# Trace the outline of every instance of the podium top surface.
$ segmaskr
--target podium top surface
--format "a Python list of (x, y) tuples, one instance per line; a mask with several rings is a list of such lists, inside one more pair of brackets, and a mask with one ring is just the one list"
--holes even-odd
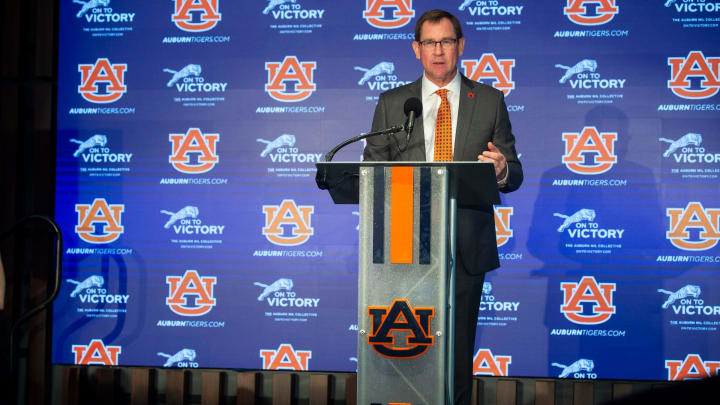
[(317, 170), (316, 183), (320, 189), (327, 189), (336, 204), (359, 204), (359, 171), (361, 167), (411, 167), (446, 168), (449, 172), (452, 190), (456, 190), (456, 195), (450, 197), (456, 197), (459, 206), (468, 208), (479, 207), (485, 208), (494, 204), (500, 204), (500, 199), (492, 163), (482, 162), (429, 162), (407, 161), (373, 161), (369, 162), (322, 162), (316, 163)]

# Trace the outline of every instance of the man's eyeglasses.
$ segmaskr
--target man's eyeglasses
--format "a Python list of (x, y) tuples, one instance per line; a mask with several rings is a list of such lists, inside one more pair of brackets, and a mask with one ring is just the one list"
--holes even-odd
[(430, 51), (434, 50), (437, 44), (441, 45), (442, 49), (450, 49), (456, 45), (458, 39), (452, 38), (447, 38), (439, 41), (427, 40), (419, 41), (419, 44), (426, 50)]

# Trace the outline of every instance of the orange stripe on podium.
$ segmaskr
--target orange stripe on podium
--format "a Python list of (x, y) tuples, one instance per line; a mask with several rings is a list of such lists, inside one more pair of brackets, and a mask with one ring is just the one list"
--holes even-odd
[(391, 201), (390, 224), (390, 263), (412, 263), (413, 249), (413, 167), (391, 167)]

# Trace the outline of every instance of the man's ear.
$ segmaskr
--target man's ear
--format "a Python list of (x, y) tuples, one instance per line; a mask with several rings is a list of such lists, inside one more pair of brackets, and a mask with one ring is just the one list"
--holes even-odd
[(421, 58), (420, 53), (420, 45), (417, 41), (413, 41), (412, 43), (412, 47), (414, 52), (417, 59), (419, 59)]
[(461, 57), (463, 53), (465, 42), (465, 38), (463, 37), (458, 40), (458, 57)]

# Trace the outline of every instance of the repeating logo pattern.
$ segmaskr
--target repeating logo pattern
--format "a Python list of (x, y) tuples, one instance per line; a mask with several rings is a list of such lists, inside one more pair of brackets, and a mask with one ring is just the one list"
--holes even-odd
[(314, 211), (314, 206), (300, 206), (296, 204), (294, 200), (287, 199), (282, 201), (280, 205), (263, 205), (262, 209), (265, 216), (265, 225), (262, 229), (262, 233), (272, 244), (283, 246), (296, 246), (306, 243), (314, 233), (314, 229), (311, 225), (311, 216)]
[(668, 381), (679, 381), (691, 379), (706, 379), (720, 374), (720, 361), (704, 361), (699, 354), (689, 354), (682, 360), (665, 360), (665, 366), (668, 372)]
[[(688, 251), (703, 251), (715, 247), (720, 239), (720, 209), (714, 208), (704, 208), (700, 202), (690, 202), (683, 208), (667, 208), (666, 213), (669, 220), (669, 229), (666, 233), (666, 238), (677, 248)], [(698, 231), (696, 236), (692, 236), (691, 231)]]
[(219, 0), (174, 0), (174, 11), (171, 17), (171, 21), (180, 29), (187, 32), (196, 33), (208, 31), (214, 28), (223, 17), (219, 12)]
[[(286, 56), (281, 62), (265, 62), (265, 68), (268, 72), (268, 80), (265, 86), (265, 91), (274, 99), (281, 102), (299, 102), (308, 99), (317, 89), (314, 79), (314, 72), (317, 66), (317, 62), (313, 61), (305, 61), (301, 62), (296, 56)], [(289, 89), (291, 85), (294, 85), (294, 90)]]
[(514, 230), (511, 228), (510, 219), (514, 212), (514, 207), (506, 206), (494, 206), (494, 218), (495, 224), (496, 242), (498, 247), (505, 245), (513, 236)]
[(564, 132), (562, 136), (565, 146), (565, 152), (562, 158), (562, 163), (570, 170), (575, 173), (583, 175), (596, 175), (604, 173), (610, 170), (618, 162), (614, 147), (618, 134), (613, 132), (601, 133), (593, 126), (584, 127), (580, 133), (572, 132)]
[(105, 345), (101, 339), (92, 339), (88, 345), (72, 345), (72, 352), (74, 356), (74, 364), (83, 365), (94, 365), (115, 366), (119, 365), (119, 356), (122, 352), (122, 346)]
[[(186, 270), (182, 276), (166, 276), (166, 282), (169, 287), (168, 297), (166, 299), (166, 304), (176, 315), (195, 317), (205, 315), (211, 311), (216, 305), (216, 299), (214, 295), (214, 287), (217, 282), (217, 278), (213, 276), (209, 276), (201, 277), (196, 270)], [(194, 297), (194, 303), (190, 303), (190, 297)]]
[[(376, 28), (383, 29), (395, 29), (400, 28), (408, 24), (415, 15), (415, 11), (412, 7), (412, 0), (366, 0), (366, 7), (362, 14), (367, 23)], [(387, 18), (385, 12), (386, 8), (391, 10), (391, 17)]]
[[(616, 4), (616, 0), (567, 0), (567, 4), (564, 10), (564, 14), (575, 24), (587, 26), (595, 26), (605, 24), (612, 20), (619, 12), (619, 8)], [(590, 7), (595, 7), (593, 14), (590, 10)]]
[(275, 349), (261, 349), (259, 353), (263, 363), (263, 370), (284, 370), (305, 371), (309, 371), (309, 361), (312, 357), (312, 350), (295, 350), (292, 345), (288, 343), (282, 343)]
[(80, 239), (86, 242), (96, 244), (104, 244), (116, 241), (124, 232), (124, 228), (122, 224), (122, 214), (125, 210), (125, 204), (110, 204), (103, 198), (95, 198), (91, 204), (75, 204), (75, 210), (78, 215), (77, 224), (74, 230)]
[(601, 324), (609, 320), (616, 312), (616, 308), (613, 303), (613, 293), (616, 289), (616, 283), (598, 283), (593, 276), (585, 276), (578, 282), (565, 282), (561, 283), (560, 287), (563, 293), (563, 304), (560, 308), (561, 313), (571, 322), (582, 325), (596, 325)]
[(479, 81), (488, 81), (488, 84), (503, 92), (507, 97), (515, 87), (515, 83), (512, 79), (513, 77), (512, 72), (516, 63), (515, 59), (498, 59), (494, 53), (484, 53), (479, 59), (463, 59), (461, 62), (465, 75), (472, 80)]
[(78, 93), (87, 101), (92, 103), (103, 104), (112, 103), (118, 101), (127, 91), (127, 87), (125, 83), (125, 74), (128, 68), (127, 64), (113, 64), (106, 58), (98, 58), (95, 63), (89, 64), (78, 64), (78, 70), (81, 75), (81, 83), (78, 87)]
[(172, 153), (169, 157), (169, 162), (177, 171), (188, 174), (198, 174), (205, 173), (213, 169), (219, 161), (216, 146), (221, 134), (216, 133), (204, 133), (198, 128), (189, 128), (186, 133), (173, 133), (169, 134), (169, 140), (172, 145)]
[[(668, 88), (676, 95), (682, 98), (696, 100), (709, 98), (717, 94), (720, 89), (720, 57), (706, 57), (701, 50), (694, 50), (689, 52), (686, 57), (668, 57), (668, 64), (670, 67), (670, 79), (667, 83)], [(691, 82), (690, 78), (701, 78), (700, 82), (698, 86), (694, 87)]]
[(475, 354), (473, 361), (473, 375), (500, 376), (509, 376), (509, 366), (512, 362), (512, 356), (506, 355), (494, 355), (490, 349), (482, 348)]

